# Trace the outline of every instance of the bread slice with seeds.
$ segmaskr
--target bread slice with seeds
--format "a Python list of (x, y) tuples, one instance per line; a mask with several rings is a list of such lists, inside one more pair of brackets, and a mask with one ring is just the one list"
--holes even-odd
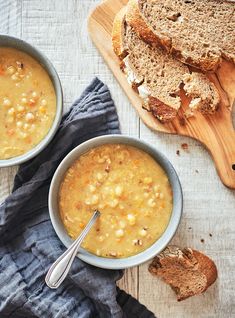
[(143, 99), (143, 107), (153, 113), (160, 121), (164, 122), (173, 120), (177, 115), (178, 111), (181, 106), (181, 99), (179, 95), (181, 88), (184, 87), (185, 93), (191, 98), (191, 102), (189, 106), (192, 110), (197, 109), (204, 113), (212, 113), (216, 110), (220, 100), (218, 92), (214, 84), (203, 74), (196, 72), (191, 72), (188, 67), (174, 58), (167, 54), (160, 48), (151, 46), (147, 44), (139, 38), (134, 29), (130, 26), (126, 20), (126, 8), (124, 8), (116, 15), (114, 23), (112, 37), (114, 51), (118, 55), (121, 60), (121, 67), (127, 77), (128, 81)]
[(149, 267), (150, 273), (163, 279), (168, 284), (169, 284), (176, 293), (178, 301), (180, 301), (192, 296), (200, 294), (206, 291), (215, 281), (218, 275), (216, 265), (209, 257), (198, 251), (187, 248), (182, 250), (175, 246), (168, 246), (159, 256), (155, 257)]
[[(204, 71), (215, 71), (222, 61), (222, 57), (235, 63), (235, 2), (226, 0), (167, 0), (135, 0), (139, 9), (141, 24), (145, 24), (148, 29), (151, 30), (155, 38), (149, 39), (161, 44), (166, 50), (182, 62), (196, 67)], [(139, 22), (136, 18), (136, 28)]]

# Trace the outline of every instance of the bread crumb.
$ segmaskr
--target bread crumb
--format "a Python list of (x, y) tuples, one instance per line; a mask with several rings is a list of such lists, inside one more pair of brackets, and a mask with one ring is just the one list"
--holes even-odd
[(178, 150), (177, 149), (176, 153), (179, 157), (180, 155), (180, 151)]
[(194, 116), (194, 113), (192, 109), (187, 109), (184, 114), (186, 118), (189, 118)]
[(206, 241), (203, 239), (201, 239), (201, 243), (204, 243)]
[(184, 150), (188, 150), (188, 144), (187, 143), (183, 143), (182, 145), (181, 143), (181, 148)]

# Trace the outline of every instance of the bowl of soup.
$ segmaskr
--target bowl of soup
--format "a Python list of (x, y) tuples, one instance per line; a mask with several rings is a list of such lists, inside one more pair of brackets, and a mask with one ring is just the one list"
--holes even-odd
[(180, 222), (182, 212), (183, 200), (181, 187), (179, 179), (173, 167), (166, 157), (154, 147), (147, 143), (138, 139), (120, 135), (110, 135), (94, 138), (85, 142), (74, 149), (66, 156), (57, 169), (52, 180), (49, 193), (49, 213), (54, 228), (58, 236), (65, 246), (69, 247), (82, 231), (96, 209), (102, 214), (84, 240), (77, 256), (85, 262), (102, 268), (115, 269), (120, 269), (138, 265), (150, 259), (163, 250), (173, 237)]
[(60, 123), (62, 115), (63, 100), (61, 84), (57, 73), (51, 62), (38, 50), (24, 41), (10, 36), (0, 35), (0, 85), (1, 89), (0, 94), (0, 132), (1, 136), (0, 143), (0, 167), (4, 167), (22, 163), (32, 158), (45, 148), (53, 137)]

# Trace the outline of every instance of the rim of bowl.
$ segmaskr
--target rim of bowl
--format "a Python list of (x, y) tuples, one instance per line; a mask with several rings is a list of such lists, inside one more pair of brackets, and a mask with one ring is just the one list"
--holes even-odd
[(54, 88), (56, 96), (56, 111), (52, 126), (44, 138), (34, 147), (27, 152), (19, 156), (13, 157), (8, 159), (0, 160), (0, 167), (7, 167), (20, 164), (25, 162), (31, 159), (41, 152), (50, 142), (53, 138), (60, 124), (62, 116), (63, 110), (63, 95), (62, 86), (57, 72), (51, 61), (39, 50), (27, 42), (16, 37), (5, 35), (0, 35), (0, 47), (9, 47), (17, 49), (29, 55), (37, 61), (45, 70), (49, 76)]
[(171, 217), (166, 229), (160, 238), (145, 250), (135, 255), (124, 258), (115, 259), (96, 256), (80, 247), (77, 257), (91, 265), (106, 269), (124, 269), (142, 264), (161, 252), (169, 243), (175, 234), (179, 225), (181, 219), (183, 207), (183, 195), (181, 185), (177, 174), (173, 166), (165, 156), (155, 148), (146, 142), (139, 139), (122, 135), (105, 135), (103, 136), (95, 137), (81, 144), (72, 150), (62, 161), (56, 170), (52, 179), (49, 191), (48, 203), (50, 216), (52, 224), (57, 235), (62, 242), (67, 248), (72, 244), (73, 240), (68, 235), (62, 222), (59, 214), (58, 201), (58, 192), (65, 173), (72, 163), (84, 153), (95, 147), (105, 144), (110, 144), (117, 143), (130, 145), (140, 149), (150, 154), (163, 169), (166, 173), (169, 179), (173, 193), (173, 207)]

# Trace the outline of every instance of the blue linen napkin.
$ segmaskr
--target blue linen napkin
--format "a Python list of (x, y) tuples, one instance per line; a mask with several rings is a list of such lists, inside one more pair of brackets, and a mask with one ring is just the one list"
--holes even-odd
[(81, 96), (72, 106), (69, 112), (64, 116), (58, 131), (51, 143), (36, 157), (27, 163), (21, 165), (14, 181), (13, 193), (0, 206), (0, 318), (29, 318), (33, 317), (48, 318), (86, 318), (90, 317), (101, 318), (111, 317), (150, 318), (156, 317), (136, 300), (116, 287), (116, 281), (122, 277), (122, 271), (103, 270), (89, 265), (76, 258), (66, 281), (56, 290), (52, 290), (47, 287), (44, 281), (46, 273), (50, 265), (64, 252), (65, 248), (57, 237), (53, 229), (49, 218), (47, 202), (50, 182), (54, 172), (65, 155), (75, 147), (90, 138), (106, 134), (119, 134), (120, 130), (116, 110), (108, 89), (99, 79), (95, 78)]

